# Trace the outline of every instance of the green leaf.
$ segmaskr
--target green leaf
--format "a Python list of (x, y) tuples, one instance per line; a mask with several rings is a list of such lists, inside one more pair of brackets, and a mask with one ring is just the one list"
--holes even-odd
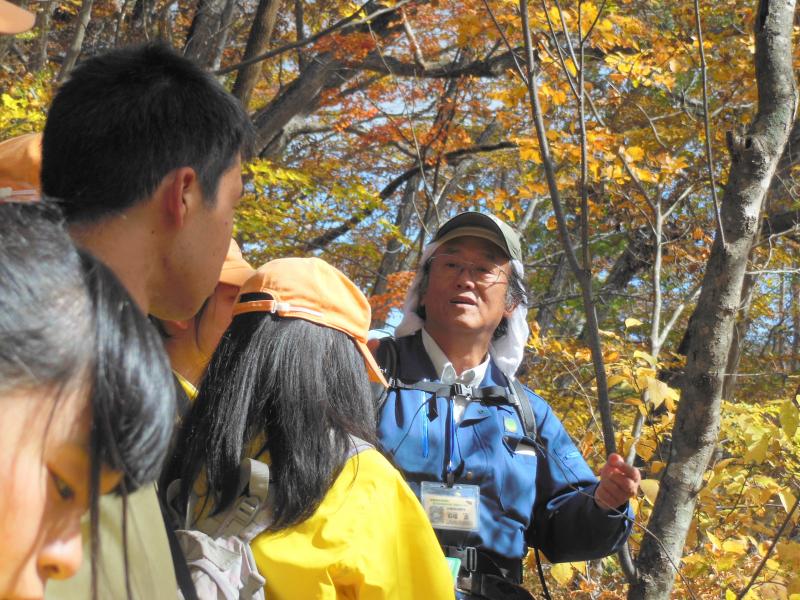
[(766, 457), (770, 441), (770, 436), (764, 435), (759, 441), (749, 447), (744, 459), (745, 463), (752, 463), (759, 464), (763, 463)]
[(550, 570), (550, 573), (553, 577), (560, 585), (564, 586), (570, 582), (574, 575), (575, 571), (570, 563), (559, 563), (553, 565)]
[(651, 367), (655, 369), (657, 364), (657, 360), (653, 356), (648, 353), (638, 350), (634, 351), (634, 358), (641, 359), (648, 363)]
[(650, 503), (654, 504), (659, 491), (660, 483), (657, 479), (643, 479), (640, 483), (640, 487), (645, 496)]
[(780, 410), (780, 422), (783, 429), (786, 434), (790, 439), (794, 437), (800, 423), (800, 410), (792, 400), (788, 400), (782, 404)]

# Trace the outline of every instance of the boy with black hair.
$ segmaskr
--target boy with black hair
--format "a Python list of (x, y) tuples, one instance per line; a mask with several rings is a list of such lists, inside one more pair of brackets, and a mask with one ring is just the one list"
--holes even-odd
[(49, 112), (42, 143), (42, 194), (60, 204), (74, 239), (108, 264), (118, 275), (143, 310), (163, 319), (185, 319), (193, 316), (214, 289), (231, 237), (234, 209), (242, 194), (241, 161), (249, 157), (254, 137), (252, 126), (240, 104), (209, 74), (162, 44), (147, 45), (111, 51), (80, 63), (56, 95)]
[[(142, 311), (163, 319), (191, 319), (215, 288), (231, 237), (234, 210), (242, 194), (241, 162), (249, 157), (254, 136), (253, 128), (243, 108), (213, 77), (163, 44), (146, 45), (115, 50), (88, 59), (76, 67), (53, 99), (43, 135), (41, 183), (43, 200), (56, 202), (64, 212), (73, 240), (110, 266)], [(128, 569), (135, 598), (175, 598), (177, 585), (166, 530), (153, 486), (128, 498)], [(120, 501), (101, 504), (101, 547), (98, 598), (126, 598), (124, 559), (120, 531), (115, 527), (122, 509)], [(88, 573), (82, 570), (75, 579), (48, 586), (47, 598), (89, 598)]]

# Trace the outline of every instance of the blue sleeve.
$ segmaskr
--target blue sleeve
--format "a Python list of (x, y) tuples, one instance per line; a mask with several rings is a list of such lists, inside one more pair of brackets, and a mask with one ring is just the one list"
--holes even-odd
[(608, 513), (595, 504), (594, 493), (598, 480), (550, 407), (538, 396), (529, 391), (529, 399), (533, 407), (537, 425), (537, 450), (536, 499), (530, 526), (526, 533), (526, 540), (529, 545), (540, 549), (551, 562), (565, 562), (597, 559), (614, 553), (623, 546), (631, 530), (633, 515), (629, 504), (619, 508), (628, 518), (617, 512)]

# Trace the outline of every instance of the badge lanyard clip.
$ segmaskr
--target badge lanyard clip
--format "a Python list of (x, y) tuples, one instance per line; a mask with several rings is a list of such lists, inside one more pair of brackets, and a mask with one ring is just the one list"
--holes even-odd
[[(427, 413), (428, 411), (423, 410), (423, 416), (421, 424), (422, 430), (422, 454), (424, 458), (428, 458), (429, 454), (429, 417)], [(420, 392), (422, 404), (422, 408), (424, 408), (428, 401), (425, 392)]]
[(449, 405), (448, 410), (448, 448), (449, 452), (448, 461), (446, 472), (446, 482), (448, 487), (452, 487), (455, 479), (456, 463), (456, 426), (454, 412), (454, 399), (452, 395), (448, 401)]

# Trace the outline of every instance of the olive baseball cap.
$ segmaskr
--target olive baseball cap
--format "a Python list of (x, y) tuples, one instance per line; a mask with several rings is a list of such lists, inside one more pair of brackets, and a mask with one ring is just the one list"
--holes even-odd
[(512, 259), (522, 261), (522, 254), (519, 234), (507, 224), (495, 216), (473, 211), (461, 213), (447, 221), (438, 231), (432, 241), (442, 243), (459, 237), (472, 236), (482, 238), (492, 242), (498, 246)]

